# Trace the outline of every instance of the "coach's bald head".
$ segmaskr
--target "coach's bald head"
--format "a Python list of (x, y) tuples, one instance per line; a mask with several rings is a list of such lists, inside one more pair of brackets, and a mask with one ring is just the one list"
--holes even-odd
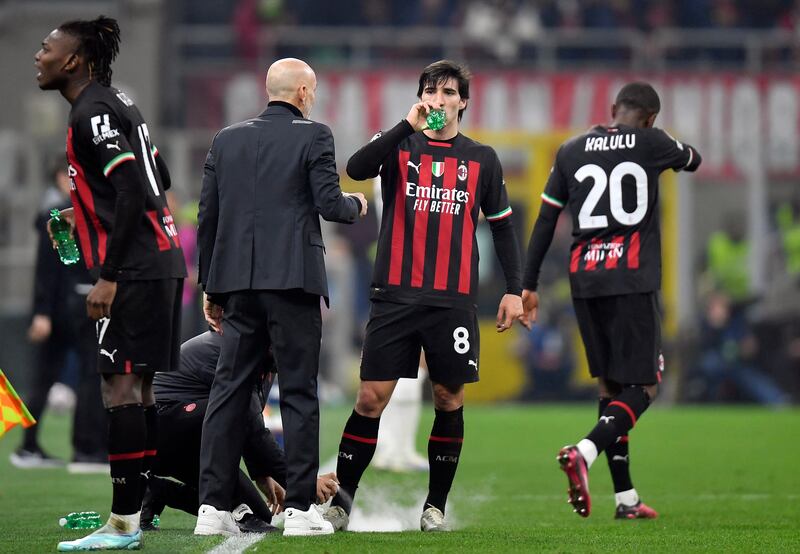
[(297, 107), (306, 118), (310, 115), (314, 102), (317, 83), (315, 73), (307, 63), (295, 58), (284, 58), (273, 63), (268, 70), (266, 78), (266, 90), (269, 101), (281, 101), (289, 103)]

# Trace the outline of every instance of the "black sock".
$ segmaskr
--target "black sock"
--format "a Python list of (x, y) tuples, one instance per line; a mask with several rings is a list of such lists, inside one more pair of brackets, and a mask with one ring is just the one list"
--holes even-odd
[(435, 417), (428, 445), (428, 454), (430, 467), (429, 484), (429, 492), (423, 510), (430, 505), (437, 508), (444, 513), (446, 501), (455, 476), (462, 447), (464, 434), (463, 406), (456, 410), (448, 412), (435, 409)]
[(144, 454), (142, 462), (140, 478), (140, 503), (147, 489), (147, 484), (157, 452), (158, 436), (158, 421), (157, 410), (155, 405), (143, 407), (146, 431)]
[[(607, 460), (614, 487), (615, 493), (626, 491), (634, 488), (631, 480), (629, 468), (629, 456), (628, 435), (623, 435), (605, 449)], [(604, 415), (605, 410), (611, 401), (611, 398), (600, 398), (599, 405), (599, 416)]]
[(336, 474), (339, 481), (339, 491), (332, 501), (333, 505), (341, 506), (349, 515), (352, 507), (353, 498), (361, 478), (372, 458), (376, 448), (380, 418), (372, 418), (360, 415), (354, 410), (347, 422), (343, 433), (339, 448)]
[(612, 398), (605, 409), (597, 424), (586, 438), (594, 443), (597, 448), (598, 454), (616, 442), (619, 437), (626, 436), (649, 405), (649, 398), (643, 386), (638, 386), (625, 386), (621, 392)]
[(109, 455), (110, 471), (113, 489), (112, 506), (111, 512), (118, 515), (129, 515), (137, 513), (140, 509), (141, 501), (139, 494), (141, 469), (144, 456), (146, 433), (144, 412), (141, 404), (126, 404), (107, 409), (109, 425)]

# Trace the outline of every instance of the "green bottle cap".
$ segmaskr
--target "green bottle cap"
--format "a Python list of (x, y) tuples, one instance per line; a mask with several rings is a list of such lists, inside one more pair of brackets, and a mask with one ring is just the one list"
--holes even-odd
[(446, 115), (444, 109), (435, 109), (430, 111), (426, 119), (426, 122), (429, 129), (436, 131), (441, 130), (445, 126), (446, 122)]

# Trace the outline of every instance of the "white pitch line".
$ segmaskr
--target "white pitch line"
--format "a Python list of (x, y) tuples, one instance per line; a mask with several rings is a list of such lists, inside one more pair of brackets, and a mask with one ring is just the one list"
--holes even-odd
[(233, 536), (228, 538), (222, 543), (211, 550), (210, 550), (208, 554), (238, 554), (242, 553), (250, 546), (261, 540), (266, 535), (263, 533), (244, 533), (238, 536)]

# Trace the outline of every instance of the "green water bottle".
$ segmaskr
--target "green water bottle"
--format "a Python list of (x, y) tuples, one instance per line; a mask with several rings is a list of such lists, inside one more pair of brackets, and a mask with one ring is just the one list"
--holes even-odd
[(52, 219), (50, 226), (53, 236), (57, 244), (57, 249), (61, 262), (66, 265), (71, 265), (77, 263), (80, 259), (80, 254), (75, 240), (71, 231), (70, 224), (62, 218), (59, 210), (54, 208), (49, 212)]
[(60, 526), (72, 529), (94, 529), (99, 528), (102, 524), (100, 516), (97, 512), (91, 511), (86, 512), (73, 512), (68, 514), (64, 517), (60, 518), (59, 522)]
[(426, 118), (426, 122), (429, 129), (436, 131), (441, 130), (446, 124), (446, 115), (444, 109), (434, 109), (429, 112)]

